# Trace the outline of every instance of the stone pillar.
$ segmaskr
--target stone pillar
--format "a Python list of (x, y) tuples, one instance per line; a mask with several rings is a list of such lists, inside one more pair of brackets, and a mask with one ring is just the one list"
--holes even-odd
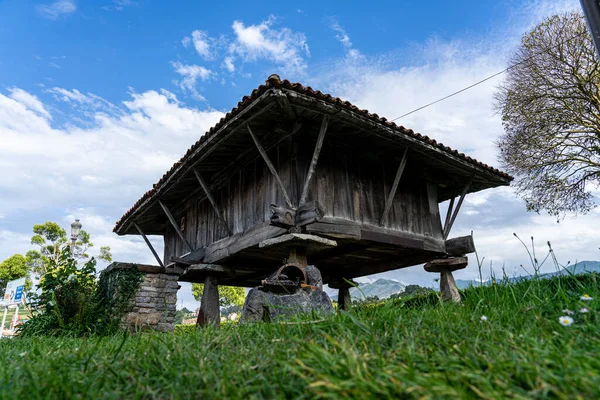
[(197, 326), (204, 326), (211, 324), (218, 326), (220, 325), (220, 309), (218, 287), (218, 281), (215, 276), (207, 275), (204, 282), (204, 288), (201, 301), (201, 305), (197, 321)]
[(114, 274), (118, 274), (118, 271), (128, 268), (136, 268), (143, 273), (143, 279), (132, 301), (132, 309), (122, 318), (122, 326), (128, 329), (135, 330), (153, 330), (165, 332), (174, 330), (176, 313), (177, 292), (179, 288), (178, 282), (179, 274), (171, 271), (166, 272), (164, 267), (137, 264), (121, 263), (113, 263), (107, 269), (107, 273)]
[(435, 272), (440, 273), (440, 293), (442, 301), (452, 301), (456, 303), (460, 302), (461, 298), (452, 273), (453, 271), (465, 268), (468, 264), (468, 257), (449, 257), (449, 258), (433, 260), (424, 265), (424, 269), (429, 272)]

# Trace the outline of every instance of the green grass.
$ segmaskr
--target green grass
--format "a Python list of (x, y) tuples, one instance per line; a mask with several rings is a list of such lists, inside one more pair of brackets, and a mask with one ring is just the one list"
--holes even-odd
[[(600, 398), (600, 276), (588, 275), (469, 289), (463, 292), (463, 305), (440, 304), (434, 296), (392, 301), (363, 307), (314, 323), (237, 325), (228, 325), (218, 329), (186, 330), (171, 334), (145, 334), (99, 338), (19, 338), (0, 341), (0, 398), (308, 398), (509, 398)], [(590, 309), (590, 313), (573, 315), (575, 323), (567, 328), (557, 323), (565, 308), (576, 310), (584, 306)], [(595, 298), (584, 304), (578, 297), (585, 293)], [(483, 314), (489, 318), (486, 322), (479, 320)]]

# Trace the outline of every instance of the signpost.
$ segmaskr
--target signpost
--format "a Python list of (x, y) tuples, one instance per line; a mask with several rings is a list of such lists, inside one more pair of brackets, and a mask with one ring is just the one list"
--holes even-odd
[(18, 320), (19, 306), (24, 300), (24, 291), (26, 280), (26, 278), (22, 278), (8, 282), (3, 299), (0, 305), (4, 307), (4, 312), (2, 320), (2, 324), (0, 326), (0, 338), (2, 338), (4, 334), (4, 327), (6, 320), (9, 305), (10, 306), (16, 306), (15, 313), (13, 320), (11, 324), (11, 333), (14, 334), (15, 325)]

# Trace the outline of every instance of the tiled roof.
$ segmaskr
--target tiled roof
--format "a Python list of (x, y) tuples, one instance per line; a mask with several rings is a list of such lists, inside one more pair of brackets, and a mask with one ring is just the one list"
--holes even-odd
[(201, 145), (218, 132), (223, 126), (267, 91), (274, 88), (283, 88), (339, 106), (394, 130), (399, 133), (406, 135), (428, 144), (436, 147), (452, 156), (457, 157), (473, 165), (484, 169), (496, 175), (505, 180), (511, 181), (513, 177), (497, 169), (487, 165), (448, 147), (427, 136), (416, 133), (411, 129), (406, 128), (366, 110), (360, 109), (349, 102), (314, 89), (309, 86), (305, 86), (300, 83), (293, 83), (287, 80), (280, 80), (279, 75), (271, 75), (264, 84), (253, 90), (249, 96), (244, 96), (241, 101), (214, 126), (194, 144), (189, 148), (183, 157), (172, 166), (151, 189), (144, 194), (121, 218), (117, 223), (113, 231), (117, 231), (130, 215), (141, 205), (155, 195), (157, 191), (161, 188), (176, 171)]

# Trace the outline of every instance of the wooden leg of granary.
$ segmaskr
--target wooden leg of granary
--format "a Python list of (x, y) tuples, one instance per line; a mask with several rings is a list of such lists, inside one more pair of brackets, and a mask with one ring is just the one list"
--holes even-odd
[(207, 275), (204, 282), (204, 289), (201, 301), (201, 305), (197, 323), (198, 326), (204, 326), (211, 324), (219, 326), (220, 322), (220, 309), (219, 305), (218, 282), (216, 276)]
[(338, 295), (338, 304), (340, 309), (347, 311), (349, 310), (351, 306), (351, 302), (350, 287), (345, 285), (339, 288)]
[(334, 289), (338, 289), (338, 308), (342, 310), (349, 310), (351, 307), (351, 301), (350, 288), (357, 285), (354, 281), (347, 279), (343, 279), (334, 281), (329, 283), (329, 287)]
[(468, 263), (467, 257), (450, 257), (448, 258), (433, 260), (424, 265), (424, 269), (428, 272), (435, 272), (440, 273), (440, 293), (442, 301), (452, 301), (456, 303), (460, 302), (461, 298), (453, 276), (451, 271), (462, 269), (466, 267)]

